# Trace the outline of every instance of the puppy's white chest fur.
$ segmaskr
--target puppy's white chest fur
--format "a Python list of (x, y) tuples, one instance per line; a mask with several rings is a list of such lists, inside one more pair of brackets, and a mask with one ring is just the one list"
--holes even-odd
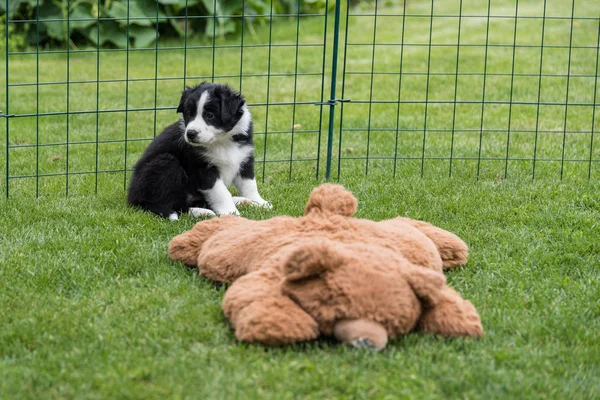
[(253, 150), (251, 146), (241, 146), (234, 142), (228, 141), (228, 143), (223, 143), (215, 144), (203, 152), (203, 157), (211, 164), (217, 168), (221, 179), (226, 186), (229, 186), (238, 173), (243, 162), (248, 159)]

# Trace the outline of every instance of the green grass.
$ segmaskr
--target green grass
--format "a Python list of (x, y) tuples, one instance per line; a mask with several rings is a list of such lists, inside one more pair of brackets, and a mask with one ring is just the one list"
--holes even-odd
[[(372, 46), (349, 46), (346, 72), (366, 72), (346, 75), (344, 96), (355, 101), (344, 105), (343, 121), (337, 106), (333, 171), (337, 177), (338, 150), (342, 157), (340, 179), (360, 200), (358, 216), (377, 220), (401, 215), (426, 220), (459, 234), (472, 248), (468, 266), (448, 273), (449, 282), (478, 308), (486, 331), (482, 340), (447, 340), (415, 333), (392, 341), (383, 353), (356, 351), (326, 340), (276, 350), (238, 343), (220, 309), (223, 290), (167, 258), (166, 248), (170, 238), (194, 225), (193, 217), (172, 224), (126, 207), (123, 170), (132, 166), (156, 131), (177, 118), (173, 109), (155, 110), (154, 76), (177, 78), (157, 82), (156, 107), (175, 108), (183, 82), (183, 51), (164, 49), (181, 43), (162, 43), (155, 72), (155, 51), (131, 51), (129, 77), (149, 81), (101, 82), (96, 96), (96, 53), (71, 54), (70, 81), (93, 81), (69, 84), (69, 112), (147, 108), (151, 111), (99, 113), (96, 132), (96, 113), (69, 115), (69, 143), (67, 156), (66, 116), (22, 117), (36, 111), (36, 86), (11, 86), (9, 112), (22, 116), (10, 119), (10, 176), (34, 176), (10, 179), (10, 198), (0, 203), (0, 398), (506, 398), (600, 398), (600, 219), (599, 182), (600, 138), (591, 136), (593, 107), (569, 106), (565, 127), (565, 106), (541, 105), (538, 121), (536, 104), (513, 104), (507, 159), (509, 105), (485, 104), (481, 138), (482, 104), (457, 104), (453, 137), (454, 104), (429, 104), (424, 151), (424, 104), (401, 103), (399, 118), (397, 104), (373, 104), (369, 131), (369, 104), (372, 60)], [(266, 122), (267, 78), (249, 75), (267, 73), (268, 48), (244, 48), (242, 88), (252, 106), (257, 132), (257, 154), (260, 192), (275, 205), (272, 211), (243, 208), (243, 215), (257, 220), (277, 215), (300, 215), (315, 180), (317, 155), (324, 173), (325, 134), (319, 139), (319, 107), (310, 104), (294, 106), (270, 106)], [(484, 66), (487, 72), (485, 100), (509, 101), (513, 48), (489, 47), (486, 67), (484, 46), (461, 46), (458, 80), (455, 96), (456, 47), (431, 47), (429, 100), (482, 100)], [(425, 100), (430, 18), (406, 17), (405, 42), (423, 46), (404, 46), (401, 100)], [(584, 48), (572, 49), (569, 103), (591, 103), (594, 95), (597, 50)], [(540, 101), (565, 103), (567, 74), (568, 49), (545, 48)], [(539, 47), (518, 47), (514, 71), (532, 76), (515, 76), (513, 101), (535, 103), (538, 95)], [(239, 87), (239, 48), (216, 49), (214, 69), (218, 80)], [(212, 76), (212, 48), (187, 50), (187, 83)], [(40, 113), (66, 111), (67, 84), (39, 86)], [(10, 83), (36, 83), (36, 55), (10, 55)], [(64, 82), (66, 77), (66, 55), (41, 53), (39, 82)], [(124, 79), (126, 56), (123, 52), (100, 53), (100, 80)], [(402, 35), (402, 17), (378, 16), (376, 42), (399, 43)], [(398, 74), (374, 74), (373, 100), (398, 100)], [(311, 103), (321, 100), (321, 75), (298, 76), (296, 101)], [(570, 42), (570, 20), (547, 19), (544, 45), (563, 46)], [(375, 72), (399, 72), (400, 46), (378, 46), (375, 53)], [(461, 44), (485, 44), (486, 18), (462, 18)], [(296, 68), (294, 47), (272, 47), (270, 73), (293, 73)], [(432, 25), (433, 43), (456, 43), (457, 18), (435, 17)], [(351, 17), (348, 43), (369, 43), (373, 38), (373, 17)], [(596, 46), (598, 21), (574, 20), (573, 46)], [(294, 101), (294, 77), (271, 77), (269, 103)], [(490, 21), (489, 43), (512, 44), (514, 19), (497, 18)], [(516, 43), (540, 45), (541, 19), (519, 19)], [(298, 72), (320, 72), (322, 47), (299, 47)], [(324, 18), (302, 18), (300, 43), (322, 43)], [(274, 43), (296, 43), (296, 20), (292, 19), (272, 25)], [(542, 1), (520, 1), (519, 16), (542, 16)], [(600, 4), (576, 2), (575, 17), (600, 16)], [(463, 15), (487, 15), (486, 2), (463, 1)], [(570, 15), (570, 4), (548, 0), (547, 16)], [(435, 1), (435, 14), (458, 14), (458, 1)], [(269, 43), (268, 26), (244, 37), (244, 44)], [(513, 2), (493, 0), (491, 15), (513, 15)], [(428, 13), (430, 4), (409, 1), (407, 15)], [(340, 57), (338, 97), (342, 96), (343, 61)], [(330, 55), (332, 18), (328, 19), (328, 51)], [(531, 183), (534, 150), (536, 154), (536, 179)], [(393, 7), (378, 10), (386, 15), (403, 10)], [(327, 111), (323, 113), (322, 133), (327, 130)], [(595, 130), (600, 126), (600, 111), (596, 108)], [(353, 13), (373, 13), (372, 5)], [(211, 44), (191, 37), (194, 46)], [(480, 180), (475, 181), (480, 152)], [(221, 43), (238, 45), (239, 37)], [(299, 128), (291, 135), (292, 119)], [(452, 176), (448, 179), (452, 149)], [(325, 99), (330, 90), (325, 78)], [(344, 135), (339, 148), (340, 126)]]
[[(173, 224), (127, 208), (120, 188), (96, 197), (24, 202), (14, 198), (0, 205), (2, 239), (0, 281), (0, 398), (118, 398), (122, 397), (143, 398), (351, 398), (598, 398), (600, 394), (600, 256), (600, 205), (597, 184), (574, 185), (539, 182), (523, 185), (507, 181), (474, 184), (463, 180), (401, 179), (396, 181), (358, 178), (343, 181), (360, 198), (359, 217), (379, 219), (403, 215), (427, 220), (460, 234), (472, 248), (468, 266), (449, 273), (449, 283), (478, 307), (486, 332), (482, 340), (444, 340), (415, 333), (392, 341), (384, 352), (378, 354), (348, 349), (327, 341), (270, 350), (237, 342), (220, 308), (223, 291), (184, 267), (169, 261), (166, 251), (168, 241), (183, 230), (191, 228), (195, 220), (187, 217)], [(250, 219), (282, 214), (300, 215), (312, 185), (303, 181), (261, 186), (265, 196), (276, 204), (273, 211), (242, 210)]]

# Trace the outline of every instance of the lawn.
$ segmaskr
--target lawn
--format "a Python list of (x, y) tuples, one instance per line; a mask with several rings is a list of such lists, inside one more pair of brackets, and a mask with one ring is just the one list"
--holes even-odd
[[(328, 114), (312, 103), (328, 97), (329, 83), (321, 81), (323, 17), (284, 20), (244, 37), (243, 63), (240, 68), (240, 37), (220, 40), (213, 64), (211, 43), (192, 37), (185, 59), (179, 43), (160, 42), (160, 50), (69, 54), (69, 85), (63, 84), (67, 75), (66, 53), (18, 54), (10, 55), (10, 119), (9, 151), (10, 197), (0, 203), (0, 398), (539, 398), (600, 398), (600, 258), (600, 138), (591, 134), (593, 117), (597, 131), (600, 115), (592, 106), (596, 81), (598, 21), (583, 19), (571, 19), (547, 19), (542, 81), (538, 81), (542, 19), (524, 18), (518, 20), (514, 69), (519, 74), (511, 79), (513, 47), (490, 46), (485, 57), (487, 3), (464, 0), (463, 13), (481, 17), (461, 19), (460, 75), (456, 81), (456, 46), (428, 46), (430, 29), (435, 44), (456, 44), (459, 18), (414, 16), (429, 13), (431, 4), (409, 2), (403, 31), (402, 7), (378, 8), (376, 43), (413, 43), (409, 46), (364, 46), (373, 40), (373, 16), (350, 16), (347, 60), (340, 56), (338, 96), (354, 100), (336, 111), (333, 174), (360, 199), (358, 217), (378, 220), (399, 215), (426, 220), (460, 235), (472, 248), (468, 265), (448, 273), (448, 282), (478, 307), (486, 333), (481, 340), (448, 340), (414, 333), (391, 341), (382, 353), (352, 350), (327, 340), (273, 350), (237, 342), (220, 309), (223, 290), (166, 257), (168, 240), (196, 223), (190, 216), (173, 223), (125, 207), (126, 174), (155, 133), (173, 120), (185, 66), (187, 84), (210, 78), (242, 88), (251, 105), (256, 127), (259, 185), (264, 198), (274, 203), (272, 211), (243, 207), (242, 215), (256, 220), (278, 215), (300, 215), (310, 191), (323, 178)], [(514, 18), (491, 18), (488, 44), (514, 43)], [(519, 1), (519, 16), (541, 16), (542, 1)], [(600, 4), (575, 3), (575, 17), (599, 17)], [(457, 15), (459, 1), (435, 1), (435, 15)], [(547, 16), (570, 16), (572, 5), (548, 0)], [(515, 15), (513, 1), (492, 1), (491, 15)], [(573, 43), (569, 76), (566, 44)], [(296, 29), (302, 34), (296, 64)], [(290, 46), (259, 47), (271, 41)], [(373, 14), (372, 6), (352, 13)], [(569, 80), (568, 101), (577, 105), (564, 108)], [(41, 84), (37, 98), (35, 84), (38, 73)], [(402, 56), (403, 80), (397, 79)], [(326, 52), (331, 55), (331, 29)], [(329, 77), (330, 55), (325, 68)]]

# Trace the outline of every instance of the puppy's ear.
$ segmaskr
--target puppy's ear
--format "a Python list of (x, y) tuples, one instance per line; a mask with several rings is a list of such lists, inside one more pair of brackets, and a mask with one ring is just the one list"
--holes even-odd
[(244, 107), (246, 106), (246, 102), (244, 98), (242, 96), (236, 113), (236, 114), (239, 118), (244, 112)]
[(244, 99), (241, 95), (237, 94), (231, 98), (221, 95), (221, 117), (223, 121), (227, 121), (231, 120), (235, 116), (240, 116), (243, 112), (242, 108), (245, 103)]
[(183, 111), (183, 107), (186, 100), (189, 96), (193, 88), (186, 86), (185, 90), (182, 92), (180, 100), (178, 107), (176, 111), (178, 113), (182, 113)]

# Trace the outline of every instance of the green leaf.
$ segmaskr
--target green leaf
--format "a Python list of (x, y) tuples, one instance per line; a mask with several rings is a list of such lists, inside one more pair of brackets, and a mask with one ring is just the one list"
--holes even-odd
[(230, 15), (241, 14), (241, 5), (242, 3), (238, 0), (222, 0), (218, 2), (218, 3), (220, 7), (218, 7), (219, 11), (219, 15)]
[[(118, 24), (122, 25), (126, 25), (127, 23), (140, 25), (143, 26), (151, 26), (151, 21), (146, 19), (129, 19), (132, 18), (145, 17), (142, 10), (139, 7), (137, 1), (130, 1), (126, 3), (116, 2), (112, 3), (111, 7), (106, 11), (107, 15), (113, 18), (119, 18)], [(129, 11), (128, 7), (127, 3), (129, 4)]]
[[(102, 21), (100, 25), (100, 31), (99, 29), (100, 39), (100, 46), (108, 42), (113, 44), (120, 48), (127, 48), (128, 39), (124, 28), (119, 26), (115, 21)], [(98, 27), (94, 26), (89, 30), (88, 38), (98, 47)]]
[[(177, 32), (179, 36), (183, 37), (185, 34), (185, 20), (183, 19), (170, 18), (169, 21), (171, 25)], [(191, 29), (188, 23), (188, 35), (191, 31)]]
[(217, 10), (216, 14), (218, 15), (219, 14), (218, 9), (218, 0), (216, 3), (211, 0), (202, 0), (202, 3), (210, 15), (214, 15), (216, 13), (213, 11)]
[(236, 28), (235, 24), (231, 18), (220, 18), (217, 23), (215, 31), (214, 26), (214, 20), (210, 18), (207, 22), (205, 30), (205, 35), (209, 37), (213, 37), (213, 32), (218, 36), (228, 34), (226, 33), (231, 33), (235, 32)]
[(159, 9), (157, 11), (157, 3), (153, 0), (137, 0), (135, 1), (129, 1), (129, 11), (128, 8), (127, 2), (114, 2), (106, 12), (111, 17), (120, 19), (119, 24), (124, 25), (128, 22), (132, 24), (149, 27), (157, 22), (166, 22), (167, 20), (166, 16), (163, 11)]
[[(95, 24), (97, 22), (92, 18), (96, 18), (92, 14), (92, 8), (91, 4), (87, 3), (79, 3), (71, 12), (70, 16), (71, 20), (69, 24), (71, 31), (75, 29), (84, 29), (90, 26)], [(78, 21), (77, 19), (87, 19), (86, 21), (82, 20)]]
[(248, 0), (246, 3), (246, 7), (247, 9), (245, 13), (246, 14), (250, 13), (249, 14), (253, 15), (258, 14), (265, 14), (269, 12), (268, 5), (267, 3), (261, 0)]
[(201, 0), (187, 0), (187, 3), (186, 0), (158, 0), (159, 3), (165, 5), (176, 5), (180, 7), (180, 8), (184, 8), (187, 5), (189, 7), (195, 6), (201, 3)]
[(52, 38), (61, 41), (65, 41), (66, 37), (65, 33), (66, 21), (55, 21), (45, 22), (44, 20), (64, 19), (62, 11), (59, 7), (54, 4), (48, 2), (39, 7), (39, 18), (41, 22), (46, 28), (46, 33)]
[[(157, 11), (157, 4), (156, 0), (136, 0), (137, 8), (140, 10), (141, 14), (140, 16), (144, 16), (150, 18), (152, 23), (156, 23), (158, 16), (158, 22), (167, 22), (167, 17), (163, 11), (159, 7)], [(156, 14), (158, 10), (158, 15)]]
[[(16, 12), (22, 4), (26, 4), (32, 8), (36, 7), (38, 3), (37, 0), (8, 0), (8, 15), (9, 19), (13, 17)], [(6, 12), (6, 0), (0, 0), (0, 12)], [(44, 0), (39, 0), (39, 4), (40, 6), (44, 4)]]
[(241, 8), (242, 2), (238, 0), (217, 0), (215, 4), (212, 0), (203, 0), (202, 2), (204, 6), (208, 11), (210, 15), (214, 15), (216, 10), (216, 15), (230, 15), (241, 14)]
[(156, 29), (147, 27), (135, 26), (131, 26), (129, 31), (130, 35), (134, 40), (134, 46), (137, 48), (144, 48), (148, 47), (155, 42), (156, 38)]

